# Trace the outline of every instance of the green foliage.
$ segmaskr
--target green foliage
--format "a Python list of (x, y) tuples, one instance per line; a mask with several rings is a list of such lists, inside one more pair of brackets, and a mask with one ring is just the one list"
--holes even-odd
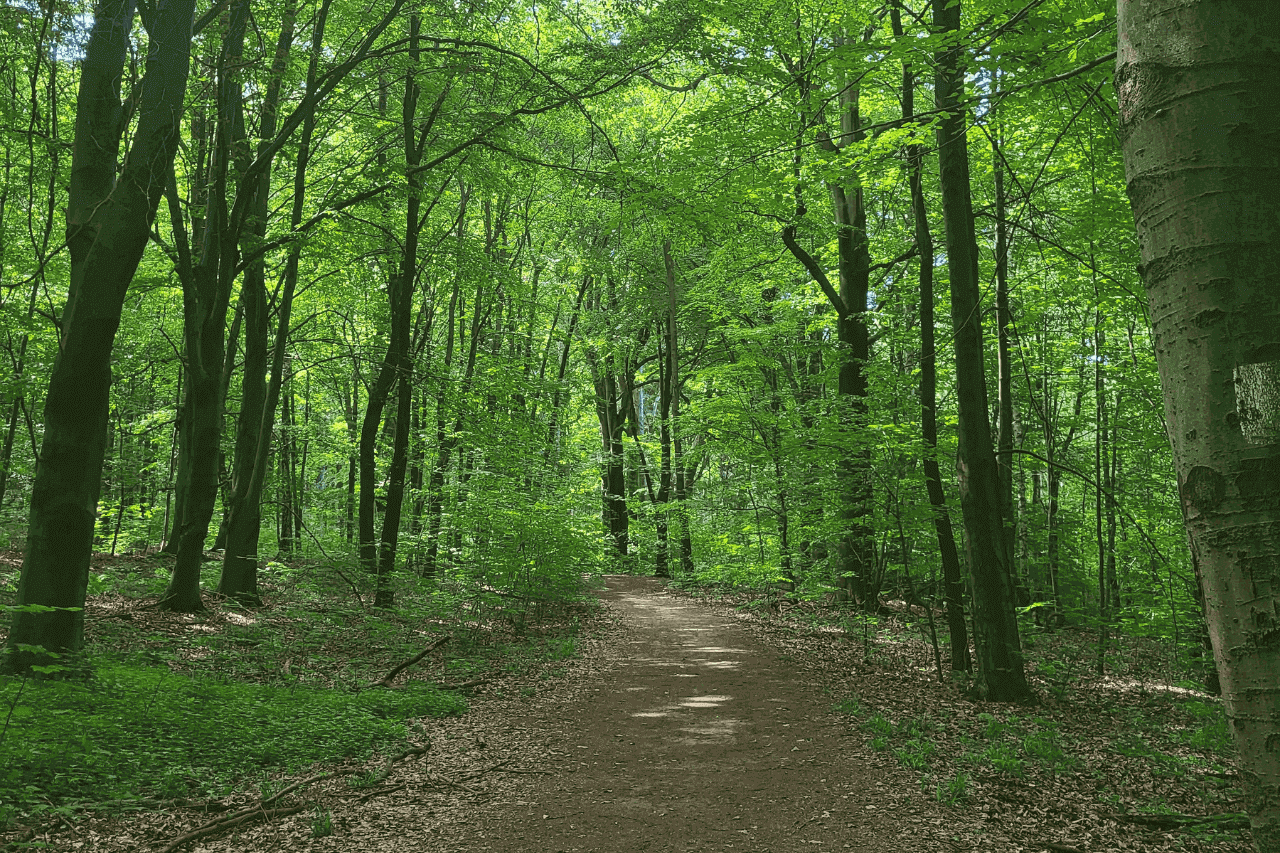
[(911, 738), (900, 748), (894, 749), (894, 755), (904, 767), (915, 770), (923, 771), (929, 768), (928, 760), (936, 751), (936, 745), (930, 741), (917, 738)]
[(1182, 706), (1194, 723), (1190, 728), (1184, 728), (1177, 731), (1178, 739), (1193, 747), (1225, 756), (1230, 755), (1234, 749), (1224, 709), (1221, 703), (1190, 701)]
[(241, 683), (212, 677), (178, 675), (161, 666), (100, 661), (93, 679), (83, 682), (0, 679), (0, 702), (10, 707), (11, 726), (0, 750), (0, 818), (6, 821), (49, 803), (95, 802), (116, 799), (214, 794), (252, 774), (268, 769), (293, 770), (314, 762), (369, 755), (405, 743), (407, 717), (459, 714), (467, 707), (460, 697), (413, 681), (402, 689), (353, 692)]
[(935, 799), (938, 803), (949, 806), (955, 806), (964, 802), (968, 796), (968, 789), (969, 775), (963, 772), (957, 772), (950, 780), (936, 782), (934, 793)]
[(311, 822), (311, 838), (322, 838), (327, 837), (333, 834), (332, 815), (330, 811), (318, 805), (314, 806)]
[(1023, 760), (1019, 758), (1013, 745), (1001, 742), (992, 744), (981, 754), (980, 758), (998, 772), (1021, 778), (1025, 776), (1025, 768)]

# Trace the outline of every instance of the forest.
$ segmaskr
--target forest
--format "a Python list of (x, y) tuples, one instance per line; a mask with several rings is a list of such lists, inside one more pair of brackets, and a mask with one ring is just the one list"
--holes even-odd
[[(295, 805), (286, 782), (317, 763), (364, 760), (369, 796), (423, 745), (413, 738), (499, 693), (532, 701), (543, 677), (564, 678), (601, 628), (601, 577), (652, 576), (669, 595), (794, 631), (839, 631), (858, 658), (832, 692), (854, 732), (916, 774), (937, 808), (972, 811), (983, 795), (915, 749), (930, 726), (902, 727), (859, 692), (861, 665), (901, 669), (992, 738), (1034, 719), (1017, 756), (988, 747), (983, 771), (1016, 786), (1042, 740), (1066, 757), (1066, 720), (1114, 713), (1124, 756), (1169, 787), (1138, 802), (1099, 788), (1111, 825), (1167, 834), (1130, 849), (1280, 850), (1280, 303), (1273, 287), (1280, 270), (1280, 8), (1247, 0), (774, 0), (8, 0), (0, 9), (0, 633), (0, 837), (12, 848), (67, 845), (81, 822), (257, 795), (255, 810), (131, 843), (165, 850), (300, 812), (315, 839), (331, 835), (335, 805)], [(1036, 764), (1059, 787), (1108, 763), (1096, 756)]]

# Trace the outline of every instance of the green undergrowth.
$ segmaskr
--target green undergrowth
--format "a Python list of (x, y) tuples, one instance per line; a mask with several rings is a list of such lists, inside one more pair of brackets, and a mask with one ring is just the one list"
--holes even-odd
[(0, 826), (17, 815), (54, 807), (116, 800), (218, 796), (266, 771), (295, 770), (313, 763), (363, 757), (404, 744), (409, 736), (406, 719), (462, 713), (467, 705), (461, 697), (417, 681), (396, 690), (376, 689), (357, 692), (299, 686), (276, 686), (173, 673), (168, 667), (141, 662), (97, 663), (86, 681), (25, 680), (13, 677), (0, 678), (0, 709), (8, 718), (0, 753)]
[[(271, 564), (262, 570), (263, 607), (243, 608), (209, 594), (205, 611), (193, 614), (162, 613), (153, 606), (172, 567), (165, 558), (95, 559), (87, 617), (87, 653), (59, 679), (0, 678), (0, 828), (54, 811), (67, 817), (83, 810), (222, 796), (237, 790), (255, 790), (267, 778), (307, 770), (308, 765), (367, 757), (395, 750), (410, 740), (415, 720), (465, 712), (462, 689), (508, 677), (553, 674), (577, 653), (577, 633), (595, 608), (584, 584), (564, 582), (563, 589), (529, 591), (456, 574), (431, 581), (397, 577), (396, 608), (373, 610), (365, 577), (350, 570), (315, 563)], [(392, 689), (370, 686), (446, 635), (449, 640), (399, 674)], [(11, 596), (17, 577), (0, 576), (0, 603)], [(218, 564), (208, 563), (203, 578), (206, 591), (216, 584)]]

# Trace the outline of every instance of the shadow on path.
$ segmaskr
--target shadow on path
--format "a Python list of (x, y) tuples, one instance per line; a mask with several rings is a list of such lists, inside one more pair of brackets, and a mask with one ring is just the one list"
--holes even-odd
[(559, 709), (562, 718), (546, 722), (559, 729), (563, 764), (551, 776), (533, 777), (522, 799), (483, 807), (468, 831), (454, 837), (470, 851), (621, 851), (893, 851), (899, 824), (886, 803), (901, 800), (877, 784), (877, 771), (842, 755), (847, 740), (828, 712), (833, 699), (802, 683), (799, 673), (730, 619), (666, 594), (659, 580), (611, 575), (601, 596), (619, 619), (624, 646), (615, 649), (614, 666), (577, 701)]

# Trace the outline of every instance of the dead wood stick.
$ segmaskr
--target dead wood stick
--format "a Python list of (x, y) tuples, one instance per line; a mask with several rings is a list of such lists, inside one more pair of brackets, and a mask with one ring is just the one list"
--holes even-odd
[(511, 762), (511, 758), (497, 763), (491, 766), (459, 777), (461, 779), (469, 780), (478, 778), (489, 772), (502, 768)]
[(482, 685), (488, 683), (488, 678), (476, 678), (464, 682), (452, 684), (445, 684), (443, 683), (439, 685), (442, 689), (455, 690), (463, 689)]
[(431, 750), (431, 743), (426, 745), (407, 749), (397, 754), (388, 760), (385, 766), (389, 769), (393, 765), (411, 756), (424, 754)]
[(1117, 821), (1160, 829), (1173, 829), (1205, 825), (1212, 825), (1221, 829), (1245, 829), (1249, 827), (1248, 816), (1242, 813), (1229, 813), (1205, 816), (1200, 816), (1177, 814), (1155, 814), (1151, 815), (1112, 813), (1103, 816)]
[(370, 683), (366, 687), (390, 687), (392, 682), (401, 672), (419, 662), (429, 653), (450, 640), (450, 635), (445, 635), (434, 642), (417, 654), (394, 667), (381, 679)]
[(374, 797), (400, 790), (405, 788), (406, 784), (397, 785), (369, 792), (362, 796), (356, 802), (363, 803)]
[(209, 821), (192, 831), (170, 842), (160, 853), (170, 853), (187, 842), (229, 829), (242, 823), (256, 815), (262, 815), (267, 819), (291, 815), (303, 810), (302, 806), (271, 810), (267, 807), (293, 792), (312, 783), (333, 775), (326, 772), (297, 781), (254, 805), (219, 817)]
[(1049, 842), (1045, 842), (1041, 845), (1047, 849), (1056, 853), (1083, 853), (1079, 849), (1071, 846)]
[(333, 775), (332, 773), (326, 772), (300, 780), (289, 785), (280, 791), (268, 797), (264, 798), (256, 808), (264, 808), (278, 801), (290, 793), (300, 788)]
[(175, 839), (161, 849), (158, 853), (171, 853), (187, 843), (236, 827), (255, 817), (271, 820), (289, 816), (302, 812), (306, 806), (296, 806), (271, 810), (255, 809), (239, 813), (202, 826)]

